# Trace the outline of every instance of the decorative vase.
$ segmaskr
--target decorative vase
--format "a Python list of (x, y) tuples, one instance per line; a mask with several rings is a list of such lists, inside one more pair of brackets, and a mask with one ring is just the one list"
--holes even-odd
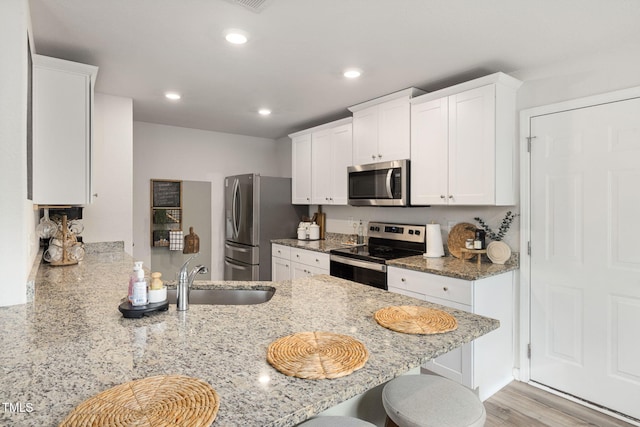
[(493, 263), (498, 264), (503, 264), (510, 258), (511, 254), (511, 250), (509, 246), (505, 243), (501, 241), (492, 241), (487, 247), (487, 256)]

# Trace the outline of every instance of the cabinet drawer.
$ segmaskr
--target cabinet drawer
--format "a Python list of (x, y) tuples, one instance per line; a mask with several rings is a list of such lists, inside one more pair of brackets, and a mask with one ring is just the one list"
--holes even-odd
[(388, 282), (390, 286), (425, 295), (427, 300), (431, 297), (450, 301), (465, 305), (472, 306), (472, 282), (464, 280), (399, 268), (389, 267), (388, 272)]
[(285, 259), (289, 260), (290, 258), (291, 251), (291, 247), (277, 244), (272, 244), (272, 257), (276, 257)]
[(291, 248), (291, 261), (328, 270), (329, 268), (329, 254), (306, 250)]

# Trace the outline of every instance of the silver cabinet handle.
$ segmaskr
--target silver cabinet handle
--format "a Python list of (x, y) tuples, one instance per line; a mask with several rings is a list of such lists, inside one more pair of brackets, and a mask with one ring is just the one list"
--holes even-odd
[(383, 155), (379, 154), (376, 156), (380, 159), (383, 157), (381, 156)]
[(376, 158), (375, 154), (372, 154), (371, 158), (372, 156), (372, 159), (376, 160), (374, 159)]
[(447, 292), (448, 291), (448, 287), (444, 286), (446, 287), (443, 287), (443, 291)]
[(453, 195), (449, 195), (449, 199), (453, 199)]
[(445, 195), (440, 195), (441, 200), (442, 199), (445, 199), (446, 198)]
[(404, 277), (402, 278), (401, 279), (402, 282), (406, 282), (406, 280)]

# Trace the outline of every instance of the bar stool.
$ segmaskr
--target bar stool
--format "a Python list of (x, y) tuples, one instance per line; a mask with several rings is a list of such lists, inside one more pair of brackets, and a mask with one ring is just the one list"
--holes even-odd
[(486, 411), (481, 401), (470, 389), (451, 380), (437, 375), (419, 374), (421, 375), (405, 375), (394, 379), (387, 383), (383, 389), (382, 396), (383, 405), (387, 415), (386, 427), (483, 427), (486, 419)]
[(370, 423), (366, 421), (355, 418), (343, 416), (321, 416), (306, 421), (298, 425), (298, 427), (375, 427), (375, 425)]

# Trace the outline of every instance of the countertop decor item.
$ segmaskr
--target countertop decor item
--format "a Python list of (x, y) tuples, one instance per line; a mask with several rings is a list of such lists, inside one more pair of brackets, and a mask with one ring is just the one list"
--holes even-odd
[(503, 264), (510, 258), (511, 254), (511, 250), (509, 246), (505, 243), (501, 241), (493, 241), (488, 245), (486, 250), (488, 258), (495, 264)]
[(274, 368), (286, 375), (307, 379), (331, 379), (345, 376), (363, 367), (368, 359), (369, 354), (363, 343), (349, 336), (328, 332), (314, 331), (316, 332), (301, 332), (281, 338), (271, 343), (268, 348), (267, 360)]
[(455, 257), (462, 259), (470, 259), (474, 254), (462, 253), (460, 249), (465, 248), (466, 239), (474, 239), (475, 237), (476, 226), (472, 224), (463, 222), (455, 225), (449, 233), (447, 244), (450, 254)]
[(393, 331), (411, 334), (437, 334), (452, 331), (458, 328), (457, 320), (450, 314), (442, 310), (419, 306), (389, 306), (375, 312), (374, 317), (378, 324)]
[(459, 250), (466, 256), (466, 254), (470, 254), (472, 256), (470, 257), (477, 256), (477, 265), (479, 266), (481, 265), (481, 261), (482, 255), (487, 253), (487, 249), (471, 249), (463, 248)]
[(196, 378), (179, 375), (161, 375), (128, 382), (106, 390), (85, 401), (75, 408), (59, 426), (64, 427), (93, 426), (97, 427), (134, 425), (141, 427), (174, 427), (179, 426), (190, 427), (211, 426), (218, 412), (220, 401), (217, 392), (206, 382)]
[(513, 221), (518, 215), (508, 211), (502, 221), (497, 233), (492, 230), (485, 222), (485, 221), (478, 217), (473, 218), (480, 224), (482, 229), (486, 232), (486, 237), (487, 237), (494, 241), (501, 241), (504, 237), (508, 231)]
[(194, 227), (189, 227), (189, 234), (184, 237), (184, 241), (183, 254), (188, 254), (199, 253), (199, 237), (194, 231)]

